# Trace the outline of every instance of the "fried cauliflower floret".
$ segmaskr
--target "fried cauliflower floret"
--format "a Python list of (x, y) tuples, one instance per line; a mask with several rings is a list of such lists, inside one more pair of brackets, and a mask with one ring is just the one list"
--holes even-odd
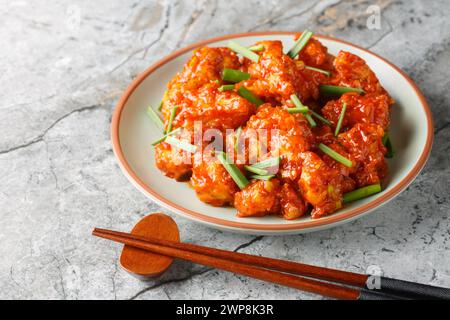
[[(328, 59), (328, 51), (326, 47), (322, 45), (320, 41), (312, 37), (303, 49), (298, 55), (298, 59), (302, 61), (307, 65), (313, 67), (321, 68), (327, 63)], [(299, 33), (299, 38), (301, 35)]]
[(234, 206), (238, 210), (237, 217), (263, 216), (278, 213), (280, 210), (280, 204), (278, 195), (281, 188), (279, 179), (274, 178), (268, 181), (260, 180), (253, 180), (246, 188), (235, 194)]
[(306, 81), (302, 73), (303, 68), (298, 66), (296, 62), (284, 53), (281, 41), (262, 41), (257, 43), (264, 46), (264, 50), (259, 53), (260, 57), (258, 62), (246, 61), (247, 72), (251, 74), (251, 80), (244, 81), (244, 84), (250, 91), (268, 101), (283, 103), (288, 100), (292, 94), (297, 94), (301, 101), (305, 102), (313, 95), (318, 94), (318, 87), (312, 83)]
[(329, 155), (325, 154), (320, 151), (321, 158), (327, 165), (335, 169), (342, 175), (348, 177), (355, 172), (358, 164), (358, 162), (354, 156), (345, 148), (339, 143), (336, 138), (335, 141), (326, 145), (335, 151), (352, 162), (352, 167), (346, 166), (330, 157)]
[(193, 106), (197, 100), (198, 92), (203, 86), (210, 83), (221, 79), (221, 74), (224, 68), (239, 69), (241, 65), (237, 56), (234, 52), (227, 48), (217, 48), (203, 47), (194, 51), (190, 60), (186, 63), (182, 72), (177, 74), (168, 84), (168, 89), (163, 98), (162, 114), (166, 124), (172, 111), (175, 106), (179, 107), (180, 112)]
[(199, 162), (195, 161), (190, 182), (191, 185), (196, 192), (199, 199), (204, 202), (214, 206), (221, 206), (233, 204), (235, 193), (240, 190), (224, 167), (217, 159), (212, 158), (210, 159), (205, 159)]
[[(193, 156), (194, 155), (177, 147), (173, 146), (166, 142), (161, 142), (155, 146), (155, 160), (157, 168), (163, 172), (167, 177), (175, 179), (178, 181), (184, 181), (189, 180), (192, 170)], [(173, 135), (173, 137), (182, 141), (192, 144), (194, 139), (193, 132), (189, 130), (184, 129)]]
[(191, 174), (192, 164), (191, 154), (187, 152), (173, 146), (165, 142), (162, 142), (155, 146), (155, 161), (157, 168), (163, 172), (167, 177), (175, 179), (178, 181), (184, 181), (188, 180)]
[(334, 62), (334, 65), (336, 72), (331, 80), (332, 84), (350, 87), (361, 88), (368, 93), (372, 93), (387, 94), (385, 90), (381, 85), (377, 77), (362, 58), (348, 52), (340, 51)]
[(330, 167), (316, 154), (312, 152), (307, 152), (303, 154), (304, 160), (300, 179), (298, 183), (302, 194), (305, 200), (314, 206), (311, 215), (313, 219), (319, 218), (327, 215), (342, 207), (342, 185), (343, 179), (337, 170)]
[(356, 93), (347, 93), (342, 95), (340, 99), (329, 101), (322, 109), (322, 114), (336, 126), (345, 102), (347, 106), (341, 129), (341, 133), (345, 128), (352, 127), (358, 123), (372, 123), (380, 125), (384, 129), (388, 127), (389, 123), (390, 99), (386, 94), (372, 94), (360, 95)]
[(356, 185), (355, 181), (349, 176), (356, 171), (358, 162), (356, 160), (339, 142), (337, 138), (332, 130), (329, 126), (323, 126), (314, 128), (314, 133), (316, 136), (316, 144), (322, 143), (326, 145), (335, 151), (351, 161), (353, 165), (352, 167), (348, 167), (337, 161), (321, 151), (317, 149), (318, 154), (320, 154), (323, 161), (330, 167), (335, 169), (343, 176), (343, 180), (342, 189), (344, 193), (354, 190)]
[(379, 183), (383, 177), (387, 174), (387, 165), (384, 156), (386, 149), (382, 142), (382, 138), (384, 134), (384, 130), (381, 126), (374, 124), (356, 124), (355, 126), (346, 132), (339, 135), (338, 139), (340, 143), (357, 162), (356, 172), (351, 176), (356, 182), (359, 187)]
[(255, 115), (250, 118), (244, 130), (246, 132), (250, 130), (254, 131), (264, 129), (267, 133), (268, 137), (267, 142), (267, 150), (274, 156), (282, 156), (281, 168), (280, 172), (282, 178), (294, 181), (299, 178), (301, 171), (301, 164), (302, 160), (300, 156), (301, 153), (310, 149), (313, 137), (310, 127), (301, 115), (294, 116), (284, 109), (279, 107), (273, 107), (269, 104), (265, 104), (260, 107)]
[(205, 84), (215, 80), (221, 80), (221, 74), (224, 68), (239, 69), (241, 65), (237, 56), (234, 52), (227, 48), (220, 47), (216, 48), (208, 47), (201, 47), (193, 52), (193, 56), (191, 58), (184, 66), (183, 71), (170, 81), (168, 85), (169, 90), (174, 86), (183, 86), (185, 90), (197, 89)]
[(182, 108), (173, 121), (175, 127), (180, 126), (187, 128), (194, 128), (194, 121), (201, 121), (203, 129), (214, 128), (221, 130), (236, 128), (245, 125), (251, 115), (255, 113), (257, 106), (253, 104), (233, 90), (220, 92), (218, 89), (219, 84), (212, 82), (203, 86), (197, 90), (197, 94), (192, 104), (189, 108)]
[(282, 187), (279, 195), (281, 208), (281, 214), (285, 219), (290, 220), (296, 219), (304, 215), (308, 207), (306, 202), (290, 184), (286, 183)]

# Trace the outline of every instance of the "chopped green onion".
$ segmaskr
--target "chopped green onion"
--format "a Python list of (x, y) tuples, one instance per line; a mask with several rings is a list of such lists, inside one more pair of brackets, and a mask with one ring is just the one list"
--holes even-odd
[(291, 100), (297, 108), (301, 108), (305, 106), (301, 103), (301, 102), (297, 95), (296, 94), (292, 94), (290, 97)]
[(150, 105), (147, 109), (147, 114), (152, 121), (159, 127), (162, 129), (160, 130), (164, 130), (164, 125), (161, 119), (157, 113), (156, 113)]
[(317, 68), (308, 66), (305, 66), (305, 70), (306, 69), (314, 71), (327, 75), (329, 77), (331, 76), (331, 72), (329, 71)]
[(307, 113), (306, 112), (305, 117), (309, 123), (311, 127), (316, 127), (317, 125), (316, 123), (309, 113)]
[(382, 140), (383, 145), (387, 148), (387, 151), (385, 155), (386, 158), (391, 158), (395, 155), (395, 151), (391, 140), (388, 132), (386, 132), (383, 137)]
[(300, 52), (304, 47), (312, 36), (313, 34), (311, 31), (307, 30), (305, 30), (295, 44), (289, 51), (287, 54), (290, 58), (294, 59)]
[(343, 195), (343, 199), (344, 203), (347, 203), (362, 199), (379, 192), (381, 191), (381, 187), (379, 183), (375, 184), (364, 187), (348, 192)]
[(229, 48), (237, 53), (238, 53), (247, 58), (257, 63), (259, 60), (259, 55), (255, 53), (247, 48), (233, 41), (229, 41), (228, 44), (228, 48)]
[(385, 132), (382, 138), (382, 143), (385, 147), (386, 145), (386, 144), (389, 138), (389, 136), (388, 132)]
[(358, 88), (347, 87), (328, 85), (320, 85), (319, 89), (322, 94), (327, 95), (341, 95), (346, 93), (355, 92), (361, 94), (365, 93), (364, 89)]
[(170, 132), (169, 132), (159, 139), (152, 143), (153, 147), (154, 146), (160, 143), (166, 139), (169, 135), (172, 135), (176, 133), (182, 129), (181, 127), (180, 127), (176, 129)]
[(172, 131), (173, 123), (174, 117), (175, 119), (176, 112), (178, 108), (178, 106), (174, 106), (172, 109), (169, 120), (168, 125), (168, 127), (166, 132), (170, 132)]
[(225, 91), (231, 90), (234, 89), (235, 86), (232, 84), (228, 85), (222, 85), (221, 88), (220, 86), (218, 90), (222, 92)]
[(281, 158), (282, 157), (273, 157), (268, 159), (267, 159), (257, 163), (251, 165), (251, 167), (256, 168), (262, 169), (277, 166), (280, 164)]
[(191, 153), (195, 153), (197, 149), (197, 147), (185, 141), (181, 140), (180, 140), (169, 135), (168, 135), (165, 140), (165, 142), (166, 142), (173, 146), (181, 149)]
[(322, 143), (320, 143), (318, 147), (323, 152), (335, 160), (348, 167), (352, 167), (353, 165), (352, 161), (351, 161), (338, 153), (329, 147)]
[(243, 72), (239, 70), (224, 68), (222, 74), (222, 79), (226, 81), (236, 83), (241, 81), (250, 79), (251, 75), (249, 73)]
[(309, 109), (308, 107), (303, 107), (297, 108), (297, 107), (295, 108), (287, 108), (286, 110), (290, 113), (292, 114), (301, 113), (305, 114), (306, 113), (310, 110)]
[[(332, 124), (326, 119), (320, 115), (302, 104), (300, 100), (296, 94), (292, 94), (290, 97), (291, 101), (293, 102), (296, 107), (297, 108), (290, 108), (289, 107), (288, 112), (293, 113), (297, 113), (299, 112), (306, 113), (305, 116), (312, 127), (314, 127), (317, 125), (310, 115), (305, 112), (307, 112), (311, 113), (311, 115), (315, 116), (315, 117), (323, 122), (328, 125)], [(298, 111), (293, 109), (300, 109), (303, 111)]]
[(335, 131), (335, 136), (337, 136), (339, 134), (344, 118), (347, 106), (347, 103), (345, 102), (344, 101), (338, 121)]
[(239, 127), (236, 132), (235, 142), (234, 147), (236, 153), (238, 153), (239, 145), (239, 141), (242, 131), (242, 127)]
[(254, 173), (258, 175), (268, 175), (269, 173), (268, 171), (263, 169), (257, 168), (251, 166), (245, 165), (244, 168), (248, 171)]
[(240, 86), (238, 90), (238, 94), (242, 97), (253, 103), (258, 106), (259, 106), (264, 103), (264, 102), (253, 94), (253, 93), (243, 86)]
[(158, 110), (159, 111), (161, 111), (163, 106), (163, 102), (168, 93), (168, 91), (166, 90), (163, 95), (163, 98), (159, 105)]
[(264, 50), (264, 45), (260, 45), (262, 44), (258, 45), (255, 45), (248, 48), (250, 50), (254, 52), (258, 52)]
[(292, 102), (295, 106), (295, 108), (289, 108), (287, 109), (289, 113), (305, 113), (309, 111), (309, 108), (303, 105), (302, 103), (296, 94), (292, 94), (290, 97), (290, 98)]
[(331, 122), (330, 121), (319, 114), (315, 112), (312, 110), (310, 110), (311, 115), (315, 117), (324, 123), (328, 125), (331, 125)]
[(263, 180), (268, 181), (274, 177), (276, 176), (274, 175), (252, 175), (250, 176), (252, 179)]
[(248, 184), (249, 182), (239, 169), (235, 164), (229, 162), (225, 153), (223, 152), (217, 152), (217, 157), (227, 171), (238, 186), (240, 189), (244, 189)]

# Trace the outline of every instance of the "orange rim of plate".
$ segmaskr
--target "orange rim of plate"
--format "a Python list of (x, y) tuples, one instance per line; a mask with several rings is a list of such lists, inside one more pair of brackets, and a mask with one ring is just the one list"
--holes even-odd
[(431, 112), (425, 98), (418, 87), (411, 78), (400, 69), (382, 57), (363, 48), (349, 42), (322, 35), (314, 35), (320, 39), (324, 39), (348, 45), (363, 51), (383, 61), (403, 76), (414, 90), (420, 101), (426, 115), (427, 127), (427, 135), (425, 147), (413, 169), (398, 183), (388, 191), (377, 198), (364, 205), (340, 214), (335, 214), (315, 220), (311, 220), (288, 224), (259, 224), (226, 220), (207, 215), (184, 208), (163, 197), (140, 179), (133, 170), (125, 158), (120, 144), (119, 129), (121, 114), (128, 99), (146, 77), (163, 65), (181, 55), (198, 47), (204, 46), (208, 44), (229, 39), (252, 36), (283, 35), (288, 35), (297, 36), (296, 32), (271, 31), (269, 32), (256, 32), (232, 34), (208, 39), (177, 50), (150, 66), (131, 83), (122, 96), (117, 105), (113, 115), (111, 127), (111, 137), (113, 146), (113, 150), (118, 160), (121, 167), (132, 181), (155, 200), (178, 212), (201, 222), (211, 223), (221, 226), (242, 229), (269, 231), (292, 231), (319, 227), (337, 223), (366, 213), (374, 209), (378, 206), (392, 199), (409, 185), (419, 173), (424, 166), (427, 160), (431, 150), (433, 139), (433, 122)]

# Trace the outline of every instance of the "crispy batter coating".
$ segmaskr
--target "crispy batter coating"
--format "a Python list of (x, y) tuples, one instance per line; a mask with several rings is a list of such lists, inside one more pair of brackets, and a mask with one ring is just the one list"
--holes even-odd
[[(302, 61), (307, 65), (312, 67), (323, 68), (327, 64), (328, 58), (328, 51), (326, 47), (322, 45), (320, 41), (312, 37), (303, 49), (298, 55), (298, 59)], [(301, 35), (299, 33), (299, 38)]]
[(215, 80), (221, 80), (221, 74), (224, 68), (239, 69), (241, 66), (239, 59), (235, 53), (229, 49), (221, 47), (217, 48), (207, 47), (203, 47), (194, 51), (192, 57), (185, 65), (183, 71), (170, 81), (168, 85), (168, 89), (181, 86), (186, 90), (197, 89), (205, 84)]
[(229, 174), (220, 162), (216, 159), (211, 159), (208, 161), (194, 162), (190, 184), (196, 192), (199, 199), (204, 202), (214, 206), (221, 206), (233, 204), (235, 193), (239, 191), (239, 189)]
[(377, 183), (387, 174), (387, 165), (384, 156), (386, 149), (382, 142), (382, 138), (384, 134), (384, 130), (381, 126), (374, 124), (365, 124), (359, 123), (346, 132), (339, 135), (338, 140), (348, 152), (357, 162), (356, 172), (351, 175), (359, 187)]
[(354, 156), (350, 153), (339, 143), (337, 139), (331, 143), (328, 143), (327, 146), (335, 151), (349, 160), (353, 163), (353, 167), (348, 167), (335, 160), (326, 154), (324, 154), (319, 150), (318, 153), (326, 164), (331, 167), (335, 169), (342, 175), (348, 177), (355, 172), (358, 165), (358, 162)]
[(178, 181), (184, 181), (188, 180), (191, 174), (192, 164), (191, 155), (187, 152), (172, 146), (166, 142), (162, 142), (155, 146), (155, 161), (157, 168), (163, 172), (167, 177), (175, 179)]
[(301, 101), (306, 102), (312, 96), (313, 92), (318, 92), (318, 88), (314, 83), (306, 81), (302, 71), (303, 67), (298, 65), (293, 59), (283, 53), (283, 47), (281, 41), (263, 41), (256, 43), (263, 45), (264, 49), (260, 54), (260, 58), (258, 63), (247, 60), (246, 63), (247, 70), (251, 75), (251, 80), (244, 81), (244, 85), (257, 95), (268, 101), (283, 103), (288, 100), (292, 94), (297, 94)]
[(290, 220), (296, 219), (302, 216), (307, 212), (308, 206), (306, 202), (290, 184), (286, 183), (282, 187), (279, 195), (280, 199), (281, 211), (282, 215), (285, 219)]
[(304, 161), (301, 176), (299, 182), (299, 186), (303, 196), (314, 208), (311, 213), (313, 219), (322, 217), (331, 213), (338, 209), (342, 206), (342, 199), (343, 187), (342, 189), (343, 178), (336, 169), (330, 167), (316, 154), (312, 152), (305, 152), (303, 155)]
[(194, 121), (201, 121), (204, 129), (213, 128), (223, 130), (231, 128), (236, 128), (245, 124), (250, 117), (256, 110), (256, 106), (241, 96), (235, 91), (231, 90), (222, 92), (218, 91), (219, 83), (211, 82), (198, 89), (195, 100), (189, 108), (182, 108), (175, 119), (174, 122), (175, 127), (182, 126), (186, 128), (194, 128)]
[[(216, 82), (221, 80), (221, 74), (224, 68), (239, 69), (241, 65), (236, 54), (227, 48), (217, 48), (203, 47), (194, 51), (192, 58), (187, 62), (182, 72), (178, 74), (169, 82), (167, 91), (163, 99), (162, 112), (166, 127), (172, 110), (176, 105), (179, 109), (173, 123), (175, 128), (181, 126), (188, 128), (192, 128), (194, 120), (200, 120), (204, 122), (204, 126), (214, 127), (220, 123), (222, 127), (233, 128), (245, 122), (254, 111), (254, 106), (234, 92), (227, 92), (221, 93), (217, 90), (220, 85)], [(229, 119), (231, 113), (237, 113), (236, 119)], [(222, 124), (222, 122), (228, 118), (228, 122)]]
[(269, 181), (259, 180), (253, 180), (246, 188), (235, 194), (235, 198), (234, 205), (238, 211), (237, 216), (242, 217), (259, 216), (263, 216), (271, 214), (277, 214), (280, 210), (280, 203), (278, 195), (281, 188), (279, 179), (274, 178)]
[(334, 61), (334, 65), (336, 72), (333, 76), (332, 83), (336, 85), (352, 87), (358, 88), (362, 88), (365, 92), (370, 93), (387, 94), (385, 90), (381, 85), (376, 75), (369, 67), (363, 59), (351, 53), (343, 51), (340, 51), (338, 55)]
[(310, 149), (312, 142), (313, 136), (309, 126), (304, 118), (300, 114), (295, 116), (291, 114), (284, 109), (279, 107), (271, 107), (269, 103), (260, 107), (255, 115), (251, 117), (246, 126), (244, 132), (252, 131), (263, 129), (267, 130), (268, 139), (267, 140), (267, 150), (274, 156), (282, 156), (280, 172), (282, 178), (294, 181), (299, 178), (301, 171), (301, 153)]
[(372, 94), (360, 95), (356, 93), (346, 93), (339, 98), (341, 99), (329, 101), (322, 110), (323, 115), (335, 125), (337, 124), (344, 103), (346, 103), (347, 107), (341, 129), (341, 133), (345, 128), (352, 127), (358, 123), (374, 123), (379, 125), (385, 129), (389, 124), (390, 98), (385, 94)]
[(350, 168), (336, 161), (327, 155), (323, 153), (317, 147), (316, 152), (321, 155), (322, 160), (329, 166), (335, 169), (343, 176), (343, 180), (342, 189), (344, 193), (354, 190), (356, 186), (355, 181), (349, 176), (356, 171), (358, 164), (357, 160), (341, 145), (331, 128), (328, 126), (322, 125), (324, 126), (317, 127), (313, 130), (315, 135), (317, 144), (321, 143), (325, 144), (343, 156), (353, 162), (353, 166)]

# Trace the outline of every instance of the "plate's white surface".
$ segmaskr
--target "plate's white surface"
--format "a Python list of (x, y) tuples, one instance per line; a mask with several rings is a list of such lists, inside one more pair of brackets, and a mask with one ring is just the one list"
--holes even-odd
[[(289, 221), (278, 217), (270, 216), (259, 218), (236, 218), (234, 208), (216, 208), (203, 203), (197, 199), (194, 190), (190, 189), (187, 183), (180, 183), (166, 177), (154, 166), (154, 152), (151, 142), (162, 136), (157, 127), (146, 116), (147, 105), (157, 106), (160, 102), (169, 80), (182, 69), (183, 64), (190, 58), (192, 51), (190, 50), (164, 63), (151, 73), (132, 90), (127, 91), (129, 95), (126, 99), (120, 114), (115, 116), (118, 123), (118, 139), (121, 144), (113, 144), (116, 155), (121, 152), (127, 165), (119, 161), (126, 175), (139, 189), (159, 203), (176, 213), (211, 226), (232, 231), (260, 234), (281, 234), (307, 232), (332, 227), (359, 217), (380, 205), (370, 205), (374, 200), (394, 192), (386, 198), (391, 198), (407, 186), (422, 167), (429, 152), (425, 145), (432, 143), (427, 133), (432, 131), (431, 123), (427, 121), (427, 108), (420, 99), (420, 93), (409, 83), (407, 79), (392, 66), (378, 57), (366, 51), (340, 41), (325, 38), (320, 39), (334, 56), (341, 50), (349, 51), (363, 58), (376, 74), (385, 88), (397, 102), (392, 108), (390, 131), (396, 154), (394, 158), (389, 160), (389, 176), (384, 182), (384, 191), (377, 195), (355, 202), (329, 217), (321, 219), (320, 225), (304, 227), (311, 218)], [(259, 40), (282, 40), (285, 48), (290, 48), (294, 43), (292, 35), (281, 34), (273, 35), (249, 35), (235, 39), (243, 45), (250, 45)], [(206, 221), (191, 212), (210, 217), (218, 218), (222, 220), (240, 225), (227, 225), (227, 223)], [(364, 212), (351, 217), (345, 217), (346, 213), (365, 206)], [(210, 46), (224, 46), (229, 39), (208, 44)], [(283, 230), (279, 230), (275, 227), (265, 228), (266, 225), (282, 226)], [(384, 203), (390, 199), (383, 199)], [(254, 226), (245, 226), (250, 223)]]

